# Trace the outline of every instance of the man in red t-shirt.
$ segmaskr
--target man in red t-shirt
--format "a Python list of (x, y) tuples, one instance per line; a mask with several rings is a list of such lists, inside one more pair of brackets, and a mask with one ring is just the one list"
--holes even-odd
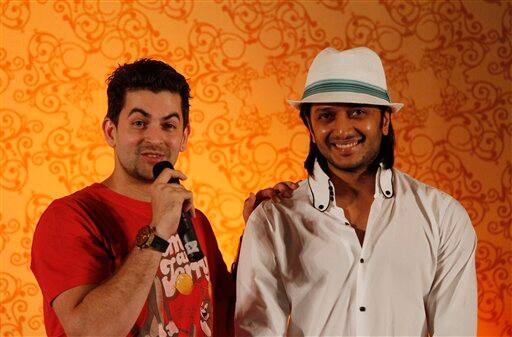
[[(91, 185), (73, 194), (52, 202), (39, 221), (34, 236), (31, 267), (43, 292), (45, 325), (48, 336), (80, 335), (97, 336), (214, 336), (228, 337), (232, 334), (232, 314), (234, 302), (234, 284), (223, 260), (209, 222), (203, 214), (193, 208), (191, 192), (181, 185), (167, 183), (172, 178), (187, 179), (182, 172), (165, 168), (153, 182), (152, 169), (155, 163), (165, 160), (176, 163), (179, 152), (185, 151), (190, 130), (189, 121), (189, 87), (184, 77), (167, 64), (156, 60), (143, 59), (131, 64), (125, 64), (113, 72), (108, 81), (108, 111), (102, 125), (106, 141), (114, 149), (115, 165), (112, 175), (102, 182)], [(192, 221), (205, 257), (197, 262), (189, 261), (181, 241), (176, 233), (182, 211), (196, 212)], [(251, 210), (254, 205), (254, 195), (246, 204)]]

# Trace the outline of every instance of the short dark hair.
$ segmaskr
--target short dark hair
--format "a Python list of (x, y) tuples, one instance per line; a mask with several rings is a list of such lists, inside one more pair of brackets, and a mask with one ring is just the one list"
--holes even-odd
[(179, 94), (181, 98), (181, 105), (183, 117), (183, 126), (186, 127), (189, 121), (189, 107), (190, 89), (185, 77), (169, 65), (161, 61), (146, 58), (142, 58), (132, 63), (127, 63), (120, 66), (108, 77), (107, 81), (108, 87), (107, 86), (108, 108), (106, 118), (108, 118), (117, 126), (120, 113), (124, 105), (127, 91), (138, 90), (149, 90), (155, 93), (163, 91)]
[[(390, 119), (388, 135), (382, 137), (379, 154), (374, 163), (377, 164), (382, 163), (385, 169), (389, 169), (393, 167), (394, 163), (394, 150), (395, 140), (394, 131)], [(305, 161), (304, 160), (304, 165), (309, 175), (313, 176), (314, 163), (316, 159), (321, 167), (325, 172), (328, 172), (327, 160), (320, 152), (310, 136), (309, 152)], [(305, 103), (300, 105), (300, 116), (303, 122), (308, 129), (309, 130), (312, 103)], [(383, 116), (385, 112), (392, 111), (387, 107), (379, 107)]]

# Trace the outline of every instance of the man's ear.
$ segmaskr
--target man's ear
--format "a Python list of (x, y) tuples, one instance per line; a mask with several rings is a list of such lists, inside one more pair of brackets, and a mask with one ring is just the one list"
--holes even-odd
[(389, 127), (391, 120), (391, 114), (389, 110), (387, 110), (383, 112), (382, 117), (382, 125), (381, 127), (382, 133), (385, 137), (386, 136), (389, 134)]
[(102, 124), (102, 128), (105, 139), (109, 146), (113, 148), (115, 147), (116, 143), (116, 130), (117, 128), (113, 121), (109, 118), (105, 118)]
[(183, 136), (180, 143), (180, 152), (184, 152), (187, 148), (188, 140), (190, 133), (191, 129), (190, 128), (190, 123), (188, 123), (183, 132)]

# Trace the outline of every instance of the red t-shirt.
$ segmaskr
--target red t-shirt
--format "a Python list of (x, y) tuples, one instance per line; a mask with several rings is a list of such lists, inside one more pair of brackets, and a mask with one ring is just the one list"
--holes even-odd
[[(42, 215), (34, 233), (31, 268), (42, 290), (44, 302), (44, 316), (46, 331), (49, 336), (65, 336), (64, 331), (51, 305), (53, 300), (64, 291), (80, 285), (99, 284), (116, 272), (135, 245), (135, 237), (140, 228), (150, 223), (152, 214), (151, 203), (135, 200), (115, 192), (101, 184), (97, 183), (66, 197), (54, 201)], [(205, 258), (197, 262), (188, 261), (182, 242), (176, 234), (169, 239), (170, 244), (162, 259), (147, 300), (129, 336), (232, 336), (233, 330), (234, 282), (224, 263), (213, 232), (207, 218), (198, 209), (192, 221)]]

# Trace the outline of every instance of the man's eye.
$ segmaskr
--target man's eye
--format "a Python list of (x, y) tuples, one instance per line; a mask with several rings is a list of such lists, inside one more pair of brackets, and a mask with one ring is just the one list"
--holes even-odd
[(318, 119), (324, 121), (332, 120), (333, 118), (333, 113), (329, 112), (323, 112), (318, 115)]
[(175, 129), (178, 127), (175, 124), (171, 123), (166, 123), (162, 125), (162, 128), (165, 130), (170, 130)]
[(349, 114), (349, 116), (353, 117), (357, 117), (361, 116), (365, 114), (365, 111), (362, 109), (354, 109), (356, 110), (351, 110)]
[(137, 120), (133, 122), (132, 125), (137, 128), (142, 128), (146, 126), (146, 123), (144, 121), (140, 120)]

